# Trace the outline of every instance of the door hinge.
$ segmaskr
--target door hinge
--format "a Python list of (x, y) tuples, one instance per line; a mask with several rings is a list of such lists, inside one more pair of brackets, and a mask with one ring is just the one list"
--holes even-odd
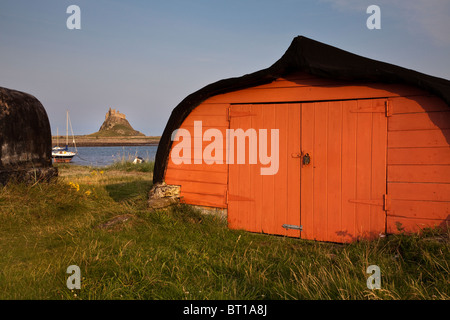
[(257, 113), (250, 111), (241, 110), (238, 108), (233, 108), (233, 110), (231, 109), (232, 105), (229, 105), (227, 109), (227, 121), (231, 122), (231, 117), (235, 118), (240, 117), (248, 117), (257, 116)]
[(387, 194), (384, 194), (382, 200), (381, 199), (377, 200), (369, 200), (351, 199), (347, 200), (351, 203), (361, 204), (368, 205), (377, 206), (381, 206), (383, 209), (383, 211), (389, 211), (390, 209), (390, 200)]
[(381, 199), (377, 200), (370, 200), (352, 199), (347, 200), (351, 203), (361, 204), (377, 206), (383, 206), (384, 202)]
[(388, 100), (386, 100), (385, 103), (385, 113), (386, 117), (388, 117), (392, 116), (392, 105), (390, 101)]
[(302, 231), (303, 227), (302, 226), (292, 225), (286, 224), (284, 224), (281, 226), (287, 230), (291, 229), (298, 230)]

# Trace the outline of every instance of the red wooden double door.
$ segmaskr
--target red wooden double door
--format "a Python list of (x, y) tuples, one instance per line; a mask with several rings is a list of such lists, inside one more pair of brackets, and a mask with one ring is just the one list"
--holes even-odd
[[(386, 198), (387, 122), (385, 99), (354, 100), (299, 103), (261, 104), (230, 105), (229, 113), (231, 130), (243, 130), (254, 129), (258, 134), (260, 129), (267, 129), (267, 135), (259, 134), (258, 139), (267, 139), (267, 155), (270, 156), (271, 146), (271, 130), (278, 130), (278, 149), (279, 161), (277, 174), (261, 175), (261, 168), (270, 166), (259, 161), (251, 163), (248, 153), (244, 164), (230, 163), (228, 171), (228, 223), (230, 228), (332, 242), (349, 242), (361, 238), (373, 238), (385, 232), (386, 226), (385, 197)], [(234, 143), (234, 156), (239, 151)], [(258, 152), (262, 144), (258, 143)], [(256, 150), (250, 150), (247, 145), (247, 152)]]

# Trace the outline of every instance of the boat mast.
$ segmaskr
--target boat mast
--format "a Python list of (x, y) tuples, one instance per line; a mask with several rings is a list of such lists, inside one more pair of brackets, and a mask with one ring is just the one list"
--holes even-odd
[(66, 111), (66, 149), (68, 149), (68, 111)]
[(75, 153), (79, 153), (78, 152), (75, 140), (72, 126), (70, 118), (68, 116), (69, 124), (71, 129), (72, 139), (73, 146), (75, 149)]

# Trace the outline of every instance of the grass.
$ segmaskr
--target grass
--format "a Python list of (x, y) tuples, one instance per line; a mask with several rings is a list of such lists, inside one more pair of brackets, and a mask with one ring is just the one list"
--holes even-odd
[(154, 168), (154, 162), (151, 162), (147, 161), (143, 163), (137, 164), (135, 164), (130, 161), (119, 161), (121, 162), (116, 162), (108, 167), (104, 170), (119, 170), (129, 172), (135, 171), (139, 172), (143, 172), (152, 173)]
[[(394, 299), (435, 299), (446, 300), (450, 299), (449, 270), (449, 233), (430, 229), (416, 235), (398, 234), (372, 241), (363, 241), (345, 245), (310, 241), (252, 233), (228, 229), (225, 222), (219, 218), (202, 214), (189, 206), (179, 205), (166, 210), (152, 211), (147, 210), (147, 194), (152, 185), (152, 172), (128, 164), (99, 168), (75, 166), (71, 165), (59, 165), (60, 177), (54, 183), (33, 185), (10, 184), (0, 189), (0, 299), (154, 299), (159, 300), (208, 299), (291, 300), (298, 299), (343, 300)], [(374, 263), (381, 269), (381, 290), (371, 290), (366, 287), (366, 268)], [(66, 285), (67, 269), (72, 264), (81, 268), (81, 290), (69, 290)]]

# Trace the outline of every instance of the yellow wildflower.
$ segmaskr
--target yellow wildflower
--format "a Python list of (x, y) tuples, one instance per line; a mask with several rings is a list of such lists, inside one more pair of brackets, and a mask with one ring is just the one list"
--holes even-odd
[(74, 189), (76, 189), (77, 193), (78, 192), (80, 188), (79, 186), (80, 185), (72, 182), (69, 182), (70, 187)]

